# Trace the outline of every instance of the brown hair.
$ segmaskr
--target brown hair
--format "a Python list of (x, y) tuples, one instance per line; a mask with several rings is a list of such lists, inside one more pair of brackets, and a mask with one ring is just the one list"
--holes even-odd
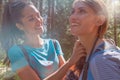
[(1, 38), (0, 42), (1, 40), (1, 44), (3, 48), (4, 50), (5, 48), (6, 53), (8, 49), (14, 44), (16, 44), (18, 39), (22, 38), (23, 34), (23, 31), (19, 30), (16, 26), (16, 23), (21, 23), (21, 18), (23, 17), (22, 14), (22, 10), (23, 10), (25, 6), (30, 5), (32, 5), (32, 3), (26, 0), (22, 1), (24, 0), (13, 0), (13, 1), (6, 3), (6, 5), (4, 7), (4, 11), (2, 19), (2, 24), (1, 31), (0, 35), (1, 33)]

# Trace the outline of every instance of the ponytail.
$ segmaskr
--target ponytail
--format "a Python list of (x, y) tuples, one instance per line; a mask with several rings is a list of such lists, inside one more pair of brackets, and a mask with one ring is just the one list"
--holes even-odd
[(19, 39), (23, 39), (23, 34), (24, 32), (20, 30), (16, 27), (16, 23), (20, 23), (22, 24), (21, 20), (19, 20), (23, 17), (22, 15), (22, 11), (26, 5), (32, 5), (32, 4), (31, 2), (23, 1), (11, 1), (13, 2), (8, 2), (4, 7), (4, 11), (2, 21), (1, 33), (0, 34), (1, 39), (0, 42), (1, 40), (1, 45), (4, 50), (5, 48), (6, 53), (10, 47), (15, 44), (17, 44), (17, 43)]

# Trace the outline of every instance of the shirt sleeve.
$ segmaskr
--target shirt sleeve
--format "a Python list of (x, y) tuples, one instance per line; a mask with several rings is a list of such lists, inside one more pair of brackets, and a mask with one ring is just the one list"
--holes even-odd
[(61, 47), (59, 41), (55, 40), (54, 45), (57, 55), (63, 55), (63, 52)]
[(93, 58), (90, 64), (90, 68), (93, 76), (94, 78), (94, 80), (120, 80), (120, 53), (116, 52), (108, 52), (104, 54), (99, 54)]
[(8, 54), (8, 58), (9, 58), (11, 63), (11, 67), (13, 71), (17, 71), (19, 69), (24, 67), (28, 65), (28, 63), (24, 56), (24, 55), (20, 48), (16, 45), (14, 46), (13, 47), (9, 49)]

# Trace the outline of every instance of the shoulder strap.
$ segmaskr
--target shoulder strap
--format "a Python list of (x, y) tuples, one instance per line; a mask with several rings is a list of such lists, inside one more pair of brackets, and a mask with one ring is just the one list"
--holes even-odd
[[(29, 64), (29, 58), (27, 54), (27, 51), (25, 49), (22, 45), (18, 45), (22, 51), (25, 57)], [(3, 64), (6, 64), (8, 67), (10, 65), (10, 61), (8, 57), (9, 56), (6, 56), (3, 61)]]
[(54, 39), (52, 40), (54, 45), (56, 51), (57, 47), (56, 40)]
[[(24, 47), (25, 46), (20, 45), (19, 46), (21, 49), (25, 57), (28, 62), (28, 64), (30, 64), (30, 60), (28, 54), (28, 53)], [(35, 69), (31, 67), (35, 72), (38, 76), (39, 76), (37, 72)], [(41, 77), (39, 77), (39, 78), (40, 78)]]
[(18, 46), (21, 48), (21, 49), (25, 57), (29, 64), (29, 56), (27, 55), (28, 53), (25, 48), (21, 45)]

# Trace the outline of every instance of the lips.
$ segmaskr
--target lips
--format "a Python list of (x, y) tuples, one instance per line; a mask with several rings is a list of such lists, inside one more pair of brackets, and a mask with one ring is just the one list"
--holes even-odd
[(77, 23), (73, 23), (70, 25), (74, 26), (78, 26), (78, 24)]
[(72, 23), (71, 22), (70, 27), (76, 27), (80, 25), (76, 23)]
[(41, 30), (43, 26), (39, 26), (34, 28), (37, 30)]

